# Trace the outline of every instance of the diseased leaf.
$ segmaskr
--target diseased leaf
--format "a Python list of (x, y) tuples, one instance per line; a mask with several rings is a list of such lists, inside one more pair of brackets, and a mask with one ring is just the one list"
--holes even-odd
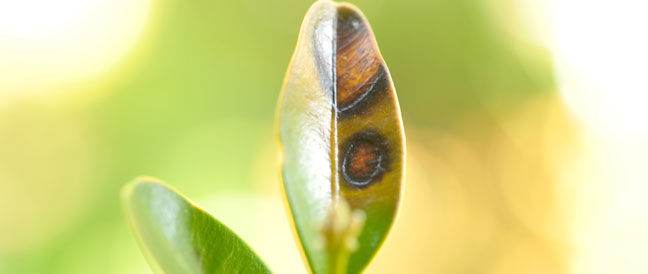
[(122, 201), (130, 224), (141, 248), (153, 270), (157, 273), (179, 274), (196, 273), (271, 273), (261, 259), (232, 231), (183, 196), (154, 178), (139, 178), (124, 188), (122, 192)]
[(404, 136), (397, 98), (388, 70), (381, 57), (371, 30), (362, 13), (350, 4), (339, 4), (329, 1), (318, 1), (309, 10), (303, 22), (296, 49), (286, 75), (278, 110), (279, 134), (283, 155), (283, 177), (286, 196), (292, 211), (293, 220), (307, 260), (313, 273), (337, 273), (335, 248), (320, 244), (323, 228), (338, 217), (330, 217), (337, 203), (347, 203), (351, 210), (363, 212), (365, 217), (364, 225), (357, 239), (358, 247), (348, 260), (348, 273), (357, 273), (364, 269), (384, 240), (393, 221), (399, 200), (404, 168)]

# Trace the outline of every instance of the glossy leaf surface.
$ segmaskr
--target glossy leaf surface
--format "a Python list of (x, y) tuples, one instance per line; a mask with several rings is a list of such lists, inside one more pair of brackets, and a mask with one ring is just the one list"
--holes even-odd
[(404, 136), (397, 98), (388, 70), (379, 52), (372, 32), (362, 13), (356, 8), (348, 4), (339, 4), (329, 1), (318, 1), (309, 10), (303, 22), (296, 49), (286, 75), (278, 110), (279, 134), (283, 155), (283, 177), (286, 196), (292, 211), (293, 220), (307, 260), (313, 273), (332, 273), (329, 253), (318, 244), (321, 226), (327, 222), (327, 215), (338, 200), (349, 204), (351, 210), (362, 210), (367, 217), (358, 239), (358, 249), (351, 256), (348, 263), (348, 273), (358, 273), (367, 265), (383, 241), (393, 221), (399, 200), (404, 168)]
[(253, 251), (250, 247), (228, 228), (180, 194), (153, 178), (140, 178), (123, 189), (122, 200), (129, 222), (141, 248), (153, 270), (157, 273), (181, 274), (186, 273), (271, 273), (265, 264)]

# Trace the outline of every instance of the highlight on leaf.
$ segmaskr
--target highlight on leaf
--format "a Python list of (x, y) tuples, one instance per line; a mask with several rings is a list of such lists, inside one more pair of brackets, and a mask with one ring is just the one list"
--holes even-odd
[[(405, 150), (404, 135), (398, 102), (389, 72), (381, 56), (369, 24), (360, 11), (350, 4), (321, 0), (312, 5), (303, 21), (296, 48), (286, 75), (277, 111), (279, 138), (283, 156), (282, 171), (285, 192), (299, 239), (307, 262), (313, 273), (360, 273), (373, 257), (384, 240), (393, 222), (400, 197), (404, 167)], [(321, 246), (321, 224), (331, 222), (331, 212), (338, 212), (347, 205), (349, 212), (361, 212), (365, 216), (362, 228), (355, 237), (357, 248), (353, 253), (350, 248), (348, 263), (343, 271), (337, 269), (341, 264), (334, 263), (339, 254)], [(323, 237), (325, 241), (336, 241), (336, 237)], [(336, 246), (332, 242), (323, 246)]]

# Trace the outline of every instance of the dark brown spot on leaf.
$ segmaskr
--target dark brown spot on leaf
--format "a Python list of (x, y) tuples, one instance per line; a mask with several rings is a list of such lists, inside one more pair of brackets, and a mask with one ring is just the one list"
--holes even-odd
[(381, 180), (384, 173), (388, 171), (390, 160), (388, 146), (384, 138), (378, 133), (372, 130), (365, 130), (352, 136), (343, 144), (341, 169), (343, 177), (348, 184), (360, 188), (365, 188), (372, 184)]
[(387, 90), (389, 85), (386, 76), (386, 71), (375, 45), (372, 35), (367, 24), (358, 13), (346, 7), (339, 7), (338, 12), (336, 50), (336, 91), (337, 107), (340, 119), (355, 115), (364, 113), (381, 93)]

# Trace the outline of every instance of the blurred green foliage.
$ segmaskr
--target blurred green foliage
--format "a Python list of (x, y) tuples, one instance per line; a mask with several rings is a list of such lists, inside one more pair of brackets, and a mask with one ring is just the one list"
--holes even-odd
[(152, 268), (157, 273), (272, 273), (263, 261), (251, 248), (226, 226), (166, 184), (152, 177), (138, 178), (125, 187), (122, 192), (122, 201), (128, 221), (138, 241), (140, 247)]

